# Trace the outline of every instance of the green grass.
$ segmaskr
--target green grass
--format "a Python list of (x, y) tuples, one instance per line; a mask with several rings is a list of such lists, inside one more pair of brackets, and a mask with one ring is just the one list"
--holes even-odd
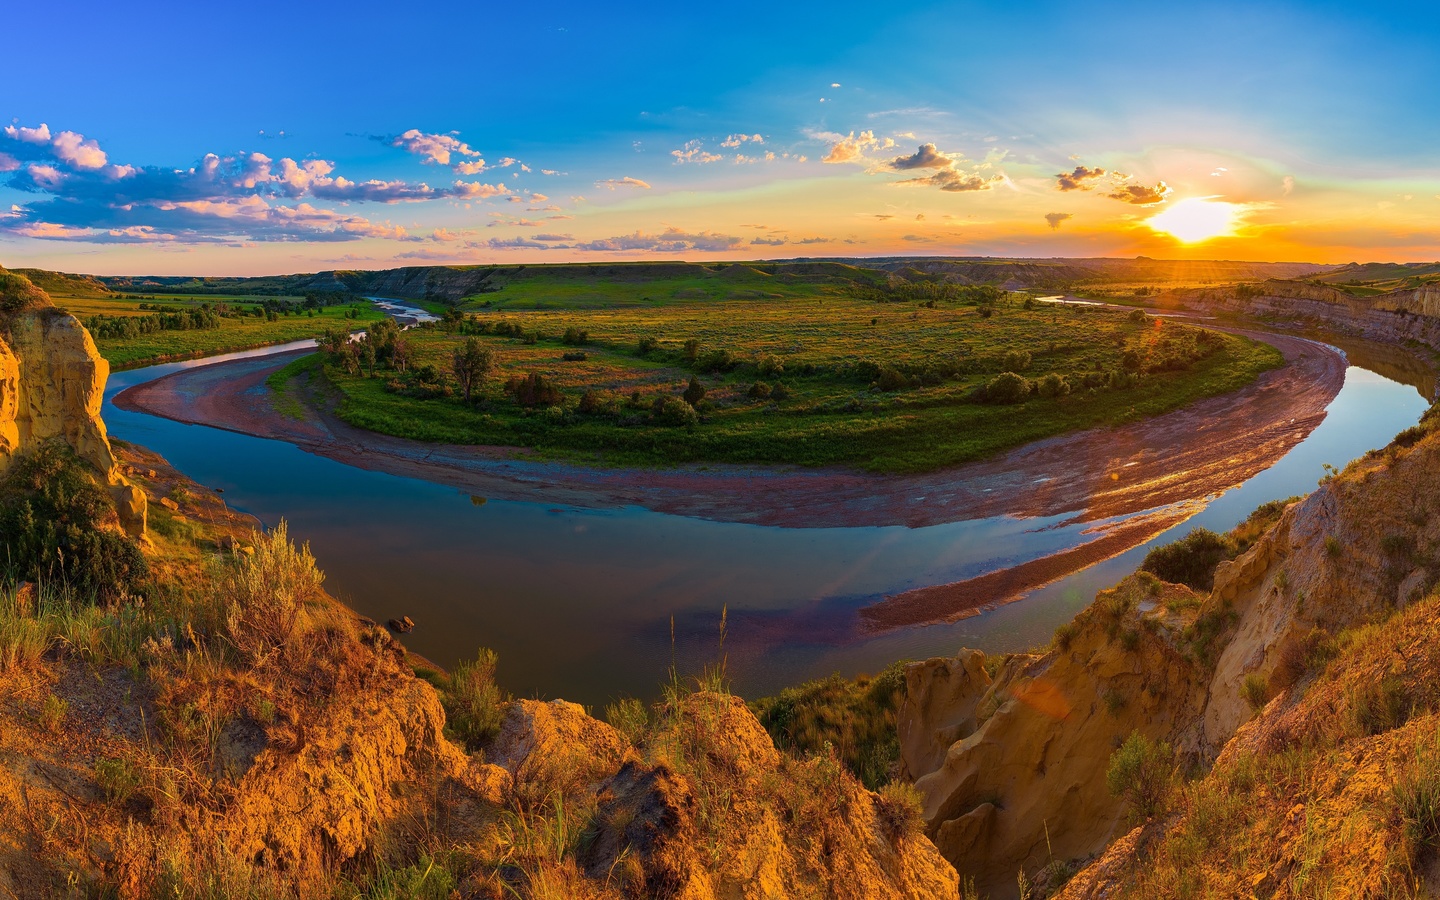
[[(973, 460), (1060, 433), (1143, 418), (1242, 387), (1283, 361), (1276, 349), (1244, 338), (1218, 334), (1216, 351), (1182, 371), (1156, 372), (1127, 389), (1084, 389), (1084, 376), (1117, 370), (1127, 349), (1144, 354), (1158, 334), (1193, 335), (1191, 326), (1135, 320), (1119, 310), (1001, 308), (987, 319), (974, 307), (945, 302), (930, 310), (912, 303), (876, 303), (813, 292), (807, 298), (783, 300), (669, 301), (662, 305), (522, 312), (483, 312), (476, 320), (539, 338), (479, 337), (500, 355), (500, 371), (479, 391), (483, 402), (471, 408), (454, 399), (424, 399), (386, 389), (393, 372), (371, 379), (327, 365), (325, 374), (339, 390), (338, 416), (357, 427), (423, 441), (529, 447), (546, 457), (640, 466), (701, 462), (854, 466), (878, 472), (921, 472)], [(1007, 406), (967, 402), (967, 395), (1027, 353), (1026, 378), (1062, 375), (1076, 388), (1068, 395)], [(669, 427), (648, 414), (656, 398), (678, 397), (696, 373), (706, 389), (699, 425)], [(553, 382), (566, 394), (561, 408), (524, 410), (501, 389), (507, 378), (535, 372)], [(432, 328), (407, 333), (415, 368), (427, 364), (447, 374), (451, 357), (466, 338)], [(729, 351), (736, 365), (722, 374), (685, 360), (685, 341), (698, 341), (699, 354)], [(568, 327), (587, 331), (586, 360), (566, 362), (560, 337)], [(588, 389), (610, 400), (604, 416), (577, 413), (579, 398)], [(784, 385), (790, 396), (781, 403), (751, 395), (756, 381)], [(642, 337), (656, 338), (657, 349), (640, 358), (636, 347)], [(899, 378), (885, 391), (887, 368)]]
[[(368, 303), (351, 306), (335, 306), (317, 310), (312, 317), (297, 306), (298, 312), (269, 321), (262, 317), (221, 318), (221, 328), (178, 331), (160, 331), (131, 338), (96, 338), (97, 349), (116, 371), (160, 362), (206, 356), (317, 337), (327, 329), (339, 326), (362, 327), (364, 323), (381, 319), (384, 315)], [(93, 316), (149, 316), (160, 306), (165, 311), (187, 310), (205, 303), (228, 303), (248, 310), (266, 299), (289, 300), (293, 298), (242, 296), (149, 294), (114, 297), (68, 294), (59, 290), (51, 296), (55, 305), (85, 320)], [(353, 309), (357, 319), (345, 318)], [(141, 302), (152, 308), (139, 309)]]

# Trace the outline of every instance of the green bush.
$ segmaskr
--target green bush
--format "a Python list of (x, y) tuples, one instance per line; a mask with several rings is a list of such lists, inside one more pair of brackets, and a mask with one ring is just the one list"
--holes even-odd
[(9, 580), (47, 580), (102, 599), (141, 593), (148, 578), (148, 566), (137, 544), (111, 526), (116, 519), (113, 503), (89, 469), (67, 445), (52, 441), (21, 460), (0, 485), (0, 533), (3, 537), (3, 554), (0, 558), (0, 571)]
[(699, 420), (698, 413), (689, 403), (682, 399), (673, 397), (664, 399), (658, 410), (657, 417), (664, 424), (674, 426), (687, 426), (696, 424)]
[(1187, 585), (1195, 590), (1208, 591), (1213, 587), (1215, 569), (1220, 561), (1230, 558), (1230, 549), (1223, 537), (1208, 529), (1197, 527), (1184, 538), (1149, 551), (1140, 568), (1168, 582)]
[(1137, 731), (1131, 733), (1123, 745), (1112, 754), (1107, 770), (1106, 779), (1107, 787), (1113, 795), (1125, 798), (1132, 806), (1138, 815), (1146, 819), (1155, 816), (1164, 810), (1169, 794), (1173, 756), (1171, 748), (1166, 744), (1152, 740)]
[(1052, 372), (1039, 379), (1035, 386), (1036, 393), (1041, 397), (1051, 399), (1060, 397), (1070, 393), (1071, 387), (1067, 379), (1063, 376)]
[(699, 404), (704, 398), (706, 394), (706, 390), (697, 377), (692, 376), (686, 389), (683, 394), (683, 399), (693, 407)]
[(1013, 372), (1006, 371), (989, 380), (984, 387), (984, 398), (986, 402), (998, 404), (1010, 404), (1021, 403), (1031, 394), (1032, 386), (1028, 379)]
[(447, 717), (447, 726), (454, 736), (470, 749), (474, 749), (498, 733), (507, 698), (494, 680), (499, 657), (492, 650), (481, 648), (474, 662), (465, 661), (456, 665), (442, 694), (442, 701)]

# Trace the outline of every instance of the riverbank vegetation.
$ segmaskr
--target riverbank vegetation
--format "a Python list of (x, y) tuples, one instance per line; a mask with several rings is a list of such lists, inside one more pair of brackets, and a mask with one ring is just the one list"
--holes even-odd
[(111, 293), (91, 281), (44, 272), (53, 304), (79, 317), (91, 334), (101, 355), (117, 370), (182, 359), (194, 358), (317, 337), (332, 328), (358, 329), (385, 316), (365, 299), (348, 293), (313, 291), (306, 296), (271, 296), (145, 293)]
[(635, 466), (706, 462), (856, 466), (878, 472), (918, 472), (972, 460), (1054, 434), (1152, 416), (1200, 398), (1239, 389), (1282, 361), (1279, 351), (1251, 340), (1113, 308), (1045, 306), (990, 288), (941, 291), (934, 297), (872, 288), (863, 297), (828, 294), (782, 300), (668, 301), (662, 305), (518, 312), (452, 312), (438, 325), (351, 343), (332, 331), (324, 358), (307, 366), (334, 387), (339, 417), (361, 428), (418, 440), (534, 448), (547, 456)]

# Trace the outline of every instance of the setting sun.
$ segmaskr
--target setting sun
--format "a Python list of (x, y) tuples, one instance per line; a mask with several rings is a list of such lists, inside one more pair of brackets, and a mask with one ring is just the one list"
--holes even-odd
[(1243, 205), (1204, 198), (1190, 198), (1177, 203), (1147, 220), (1146, 224), (1155, 231), (1172, 236), (1185, 244), (1197, 243), (1217, 237), (1232, 236), (1240, 223), (1244, 209)]

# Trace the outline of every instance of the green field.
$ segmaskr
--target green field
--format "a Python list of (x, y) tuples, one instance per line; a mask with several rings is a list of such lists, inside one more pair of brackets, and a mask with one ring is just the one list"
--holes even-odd
[[(1149, 416), (1244, 386), (1282, 359), (1269, 345), (1120, 310), (1097, 308), (1025, 308), (1017, 299), (979, 306), (960, 301), (877, 303), (811, 287), (764, 299), (689, 300), (653, 283), (553, 290), (547, 295), (560, 310), (515, 311), (511, 302), (535, 304), (537, 296), (485, 295), (490, 305), (459, 323), (405, 332), (405, 372), (392, 369), (381, 346), (372, 373), (366, 362), (337, 355), (312, 358), (271, 379), (274, 386), (302, 373), (319, 374), (334, 388), (340, 418), (365, 429), (428, 441), (531, 447), (548, 457), (630, 466), (709, 462), (854, 466), (878, 472), (924, 471), (971, 460), (1054, 434)], [(466, 405), (452, 371), (453, 356), (471, 337), (498, 357), (498, 366)], [(1015, 402), (977, 402), (976, 392), (1005, 372), (1014, 372), (1009, 387), (1029, 396)], [(706, 392), (694, 405), (680, 400), (694, 375)], [(598, 293), (614, 290), (620, 302), (600, 307)], [(529, 377), (529, 385), (506, 390), (506, 381)]]
[[(115, 294), (95, 289), (92, 283), (44, 272), (38, 279), (29, 270), (37, 284), (45, 288), (56, 306), (76, 315), (89, 326), (101, 355), (117, 370), (174, 360), (200, 357), (320, 336), (325, 330), (340, 327), (361, 327), (384, 316), (368, 303), (354, 303), (306, 310), (300, 297), (266, 297), (245, 295)], [(131, 336), (107, 336), (105, 329), (95, 327), (96, 319), (144, 318), (208, 308), (229, 313), (216, 316), (218, 327), (155, 330)], [(254, 315), (257, 306), (269, 302), (273, 316)]]

